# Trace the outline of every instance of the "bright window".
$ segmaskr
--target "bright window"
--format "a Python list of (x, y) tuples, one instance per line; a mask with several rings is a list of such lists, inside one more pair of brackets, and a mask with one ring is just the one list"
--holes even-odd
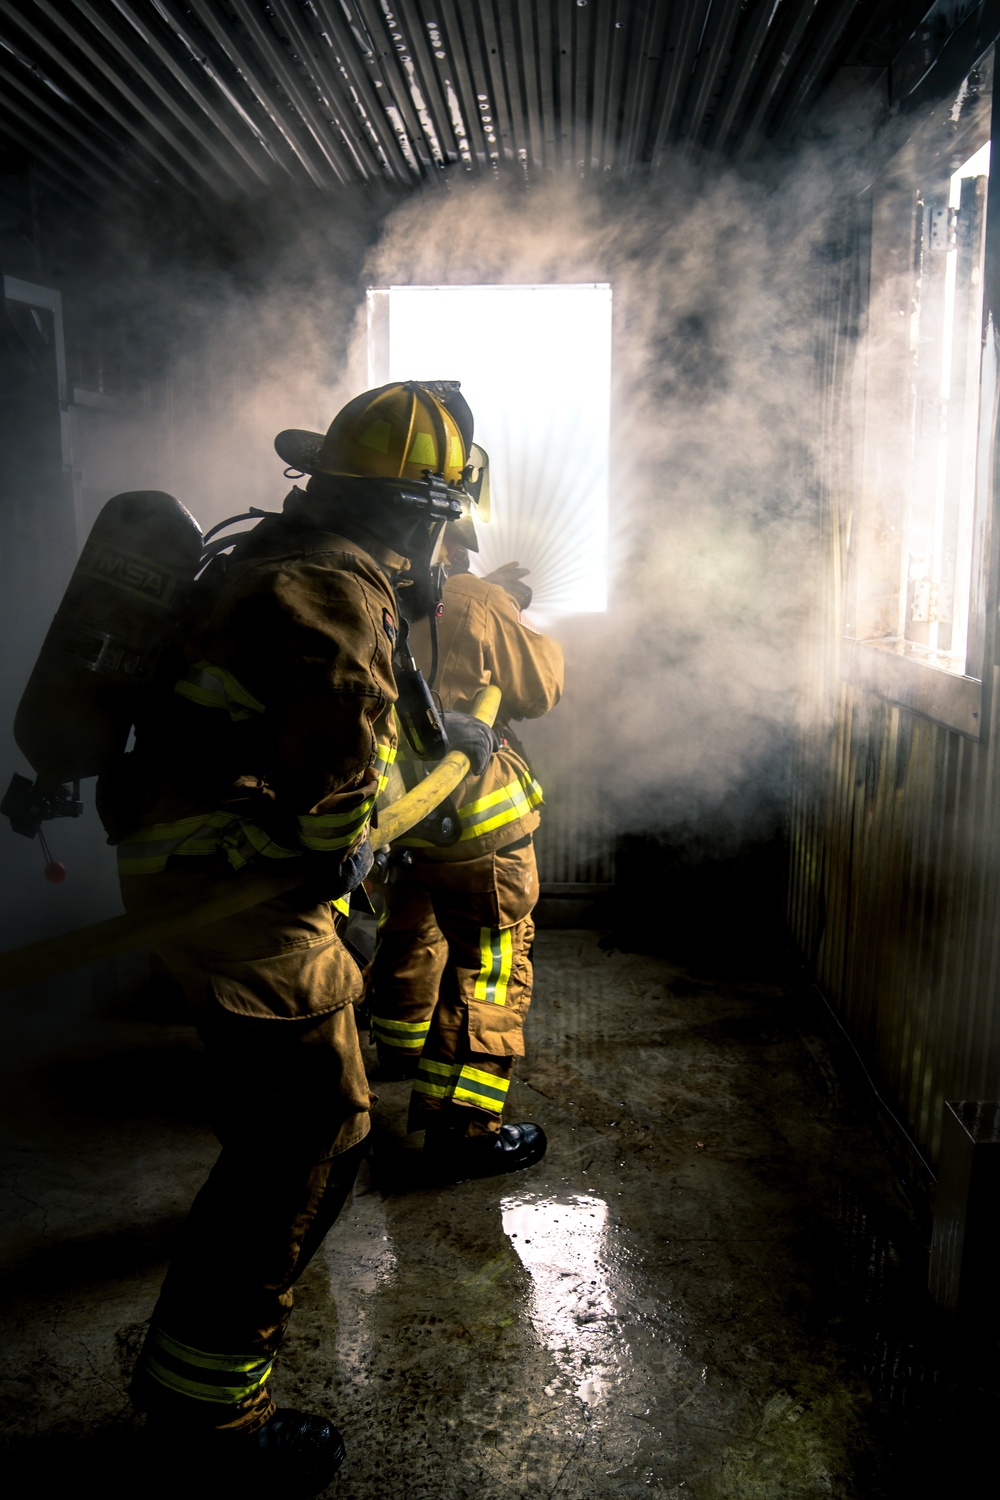
[(874, 184), (872, 210), (871, 285), (864, 381), (864, 447), (861, 506), (847, 533), (852, 566), (845, 624), (847, 636), (954, 674), (981, 675), (981, 558), (976, 551), (984, 498), (980, 452), (983, 288), (990, 153), (989, 135), (992, 70), (991, 56), (964, 82), (954, 103), (920, 130)]
[(569, 614), (606, 609), (612, 293), (607, 283), (585, 285), (388, 287), (369, 291), (369, 376), (372, 386), (396, 379), (458, 379), (475, 416), (475, 437), (490, 456), (492, 515), (488, 524), (478, 526), (480, 550), (472, 565), (481, 574), (515, 560), (530, 570), (527, 580), (534, 592), (530, 615), (541, 624)]

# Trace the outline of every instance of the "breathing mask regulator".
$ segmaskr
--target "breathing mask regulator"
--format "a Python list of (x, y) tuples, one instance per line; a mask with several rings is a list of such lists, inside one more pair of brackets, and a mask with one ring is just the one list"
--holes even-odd
[[(396, 711), (414, 753), (424, 760), (440, 760), (449, 748), (448, 732), (432, 693), (438, 658), (437, 624), (445, 574), (438, 556), (445, 526), (466, 523), (471, 530), (470, 508), (488, 503), (488, 456), (472, 441), (473, 417), (456, 381), (390, 383), (355, 397), (336, 417), (325, 435), (297, 430), (282, 431), (275, 440), (275, 449), (293, 471), (311, 476), (304, 495), (356, 535), (361, 531), (408, 561), (393, 577), (400, 611), (399, 628), (393, 639), (393, 667), (398, 693)], [(409, 644), (410, 628), (425, 617), (431, 626), (432, 662), (429, 682), (418, 669)]]

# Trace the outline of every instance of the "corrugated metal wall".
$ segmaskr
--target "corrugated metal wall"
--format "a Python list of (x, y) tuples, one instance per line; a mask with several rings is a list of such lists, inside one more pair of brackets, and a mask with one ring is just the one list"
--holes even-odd
[(922, 0), (721, 0), (454, 0), (207, 0), (24, 0), (0, 7), (0, 141), (31, 154), (49, 190), (74, 200), (81, 192), (133, 196), (138, 183), (151, 181), (224, 199), (294, 181), (322, 189), (345, 183), (377, 182), (404, 188), (440, 178), (444, 167), (487, 174), (513, 162), (530, 180), (563, 168), (594, 178), (657, 166), (682, 141), (746, 158), (768, 140), (785, 141), (840, 67), (884, 69), (889, 40), (909, 37), (928, 5)]
[[(843, 631), (844, 560), (855, 475), (849, 367), (864, 311), (866, 246), (861, 232), (845, 245), (829, 289), (829, 336), (821, 352), (819, 404), (828, 441), (825, 471), (817, 477), (826, 502), (822, 517), (822, 574), (817, 632), (821, 647), (807, 665), (799, 752), (792, 792), (790, 924), (817, 984), (855, 1045), (881, 1098), (932, 1172), (936, 1169), (945, 1100), (1000, 1098), (1000, 679), (994, 630), (987, 629), (983, 690), (984, 726), (977, 740), (849, 679)], [(999, 268), (994, 196), (987, 266), (985, 371), (987, 384), (996, 378)], [(988, 584), (983, 621), (996, 621), (997, 569), (995, 527), (987, 561)], [(985, 432), (993, 449), (990, 509), (995, 506), (996, 432)]]
[[(553, 736), (549, 727), (531, 723), (517, 726), (540, 777), (546, 797), (541, 825), (536, 836), (539, 877), (547, 894), (594, 894), (597, 888), (609, 888), (614, 879), (614, 830), (602, 784), (572, 749), (555, 757), (549, 749)], [(537, 756), (533, 747), (539, 740), (541, 753)]]
[[(936, 1161), (944, 1100), (952, 1098), (995, 1099), (1000, 1095), (1000, 810), (996, 795), (998, 717), (995, 710), (985, 746), (843, 682), (839, 687), (825, 767), (803, 761), (793, 801), (792, 852), (792, 927), (819, 984), (865, 1060), (875, 1084), (927, 1161)], [(825, 782), (810, 774), (825, 769)]]

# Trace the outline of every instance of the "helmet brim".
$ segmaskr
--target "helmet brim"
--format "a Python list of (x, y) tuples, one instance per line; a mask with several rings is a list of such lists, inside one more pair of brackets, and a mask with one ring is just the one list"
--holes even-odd
[(291, 468), (303, 473), (312, 475), (323, 472), (320, 463), (320, 451), (324, 442), (324, 435), (310, 431), (295, 429), (287, 429), (280, 432), (274, 440), (274, 447), (280, 458)]

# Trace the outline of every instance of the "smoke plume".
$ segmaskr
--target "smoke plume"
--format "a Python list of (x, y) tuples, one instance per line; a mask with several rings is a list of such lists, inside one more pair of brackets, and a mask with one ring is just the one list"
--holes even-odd
[[(62, 251), (71, 380), (86, 393), (72, 415), (86, 522), (115, 491), (166, 488), (192, 510), (203, 529), (252, 506), (277, 509), (288, 484), (272, 446), (274, 433), (287, 426), (324, 430), (341, 403), (368, 384), (364, 290), (371, 284), (611, 283), (615, 303), (609, 516), (610, 604), (606, 614), (545, 619), (567, 652), (567, 695), (549, 718), (525, 729), (558, 825), (560, 800), (573, 802), (578, 846), (724, 812), (746, 831), (760, 806), (769, 818), (784, 779), (817, 545), (815, 366), (818, 298), (832, 203), (829, 159), (801, 161), (755, 177), (680, 157), (654, 178), (614, 184), (555, 178), (527, 187), (519, 178), (471, 181), (458, 175), (400, 200), (364, 193), (247, 205), (195, 230), (175, 218), (111, 217), (85, 253), (70, 240)], [(840, 141), (838, 161), (855, 177), (862, 168)]]

